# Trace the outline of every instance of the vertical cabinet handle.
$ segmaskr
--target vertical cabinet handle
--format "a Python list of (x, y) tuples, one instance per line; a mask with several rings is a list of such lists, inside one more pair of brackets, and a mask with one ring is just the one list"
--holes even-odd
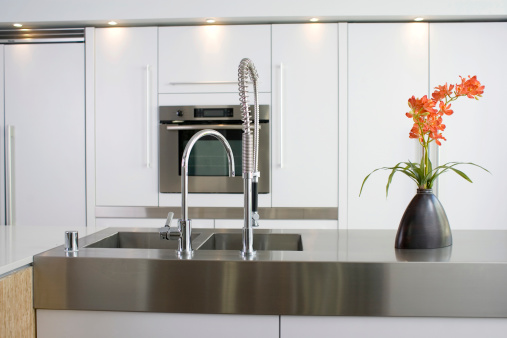
[(6, 225), (14, 225), (14, 217), (13, 212), (14, 208), (13, 191), (13, 153), (14, 131), (14, 126), (8, 125), (6, 128), (6, 184)]
[(284, 161), (283, 152), (283, 120), (284, 110), (283, 99), (284, 101), (283, 92), (283, 63), (280, 63), (279, 80), (279, 92), (280, 90), (279, 97), (279, 137), (280, 135), (279, 144), (279, 162), (280, 168), (283, 168), (283, 159)]
[(150, 119), (151, 121), (150, 114), (150, 66), (148, 63), (146, 66), (146, 138), (146, 164), (147, 168), (151, 168), (151, 160), (150, 153), (151, 149), (150, 148), (151, 136)]

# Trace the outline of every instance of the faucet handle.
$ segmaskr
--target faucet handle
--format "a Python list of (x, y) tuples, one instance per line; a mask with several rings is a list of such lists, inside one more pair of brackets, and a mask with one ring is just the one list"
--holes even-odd
[(171, 224), (174, 214), (173, 212), (169, 212), (166, 221), (165, 226), (159, 229), (160, 238), (163, 239), (170, 240), (177, 239), (181, 237), (181, 232), (179, 228), (171, 227)]
[(252, 214), (252, 226), (255, 227), (259, 227), (259, 222), (260, 216), (258, 212), (256, 211), (255, 210)]

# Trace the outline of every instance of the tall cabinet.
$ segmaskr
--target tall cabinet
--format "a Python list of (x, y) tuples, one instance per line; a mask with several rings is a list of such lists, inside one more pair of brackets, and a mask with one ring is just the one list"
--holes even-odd
[[(4, 131), (4, 82), (4, 45), (0, 45), (0, 130)], [(4, 179), (0, 179), (0, 225), (5, 225), (5, 187), (4, 185), (5, 181)], [(0, 178), (4, 178), (4, 138), (0, 136)], [(3, 135), (3, 132), (0, 134)]]
[(338, 207), (338, 24), (288, 24), (272, 26), (272, 145), (272, 207)]
[(139, 27), (135, 28), (111, 28), (95, 29), (95, 96), (96, 206), (158, 206), (158, 193), (157, 120), (157, 27)]
[[(460, 82), (459, 75), (467, 77), (476, 75), (478, 79), (485, 87), (484, 95), (479, 101), (462, 98), (452, 104), (453, 115), (444, 117), (444, 122), (447, 127), (443, 133), (447, 140), (439, 148), (439, 165), (452, 161), (472, 162), (487, 168), (491, 175), (476, 167), (464, 165), (458, 168), (466, 173), (474, 183), (470, 184), (454, 173), (447, 173), (439, 177), (438, 193), (446, 212), (452, 229), (505, 229), (504, 220), (507, 216), (503, 195), (507, 188), (507, 178), (504, 174), (507, 163), (507, 149), (504, 144), (504, 127), (507, 123), (507, 116), (503, 110), (503, 99), (507, 90), (507, 68), (504, 63), (507, 58), (507, 45), (500, 42), (507, 40), (507, 22), (492, 23), (430, 23), (430, 87)], [(448, 43), (451, 36), (453, 43)]]
[(84, 45), (80, 43), (55, 44), (21, 44), (4, 46), (4, 97), (6, 141), (6, 184), (7, 224), (20, 225), (43, 225), (84, 226), (86, 222), (85, 188), (84, 85)]
[(396, 229), (406, 207), (415, 193), (416, 185), (408, 178), (400, 173), (395, 176), (386, 199), (386, 185), (389, 173), (384, 171), (374, 173), (365, 184), (361, 197), (359, 195), (362, 182), (370, 172), (379, 167), (392, 166), (401, 161), (419, 161), (419, 142), (408, 137), (413, 121), (404, 115), (408, 111), (407, 102), (412, 95), (419, 97), (428, 94), (428, 24), (424, 23), (364, 23), (366, 24), (348, 24), (348, 162), (348, 219), (347, 228), (352, 229), (364, 228), (371, 229)]

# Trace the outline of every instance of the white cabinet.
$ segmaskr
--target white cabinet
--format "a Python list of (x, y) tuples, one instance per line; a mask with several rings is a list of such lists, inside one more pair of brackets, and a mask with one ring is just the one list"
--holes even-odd
[(7, 176), (6, 181), (11, 188), (7, 192), (12, 218), (9, 224), (28, 225), (84, 226), (86, 221), (85, 186), (85, 148), (84, 47), (83, 43), (67, 43), (65, 44), (32, 44), (4, 45), (4, 52), (5, 110), (5, 124), (8, 131), (9, 145), (7, 150), (6, 163), (11, 174)]
[[(5, 191), (4, 168), (4, 138), (0, 136), (0, 179), (0, 198), (0, 225), (5, 225)], [(0, 130), (4, 131), (4, 66), (4, 45), (0, 45)]]
[(491, 175), (475, 167), (464, 165), (458, 168), (466, 173), (474, 183), (470, 184), (454, 173), (446, 173), (440, 176), (438, 188), (439, 198), (443, 205), (448, 217), (451, 229), (506, 229), (503, 221), (507, 216), (503, 195), (507, 188), (507, 178), (504, 173), (507, 165), (507, 150), (504, 139), (507, 116), (503, 110), (503, 101), (507, 88), (505, 80), (507, 76), (507, 46), (504, 42), (507, 38), (507, 23), (440, 23), (430, 24), (430, 87), (432, 91), (435, 86), (460, 82), (459, 76), (477, 75), (478, 80), (485, 86), (483, 97), (478, 101), (462, 98), (452, 104), (453, 115), (444, 117), (444, 122), (447, 127), (443, 133), (446, 139), (439, 148), (439, 165), (451, 161), (472, 162), (487, 168)]
[(238, 92), (238, 68), (240, 61), (244, 58), (250, 58), (254, 63), (259, 74), (259, 92), (270, 92), (270, 64), (271, 48), (270, 25), (233, 25), (227, 26), (211, 25), (203, 26), (164, 27), (159, 29), (159, 93), (185, 93)]
[(392, 166), (401, 161), (420, 161), (418, 141), (408, 138), (413, 121), (404, 115), (408, 111), (407, 102), (412, 95), (419, 97), (428, 94), (428, 23), (393, 23), (391, 24), (348, 24), (348, 150), (348, 229), (364, 228), (375, 229), (396, 229), (406, 207), (416, 191), (416, 185), (407, 177), (400, 173), (396, 174), (391, 185), (388, 198), (386, 198), (386, 185), (389, 172), (383, 171), (377, 172), (370, 177), (366, 183), (360, 198), (360, 188), (365, 176), (375, 169), (381, 167)]
[(96, 183), (96, 205), (105, 206), (158, 206), (158, 177), (157, 126), (158, 122), (157, 105), (157, 27), (142, 27), (140, 28), (111, 28), (97, 29), (95, 33), (95, 115)]
[(235, 338), (239, 337), (250, 338), (279, 338), (279, 316), (275, 315), (256, 316), (252, 315), (189, 314), (153, 313), (119, 312), (47, 310), (37, 310), (37, 338), (64, 338), (68, 337), (81, 338), (95, 337), (100, 338), (120, 337), (125, 338), (134, 338), (143, 337), (158, 338), (175, 337), (198, 338), (206, 337), (213, 338)]
[(448, 318), (418, 317), (414, 318), (384, 317), (348, 317), (318, 316), (311, 317), (291, 316), (281, 316), (280, 325), (280, 338), (300, 338), (313, 337), (317, 334), (319, 338), (348, 338), (365, 337), (388, 338), (402, 338), (407, 337), (407, 332), (410, 332), (409, 336), (413, 338), (423, 338), (427, 337), (442, 338), (450, 337), (471, 338), (483, 336), (494, 338), (504, 337), (507, 329), (507, 321), (503, 318)]
[(338, 24), (293, 24), (289, 25), (273, 25), (272, 30), (273, 49), (272, 68), (272, 207), (338, 207)]

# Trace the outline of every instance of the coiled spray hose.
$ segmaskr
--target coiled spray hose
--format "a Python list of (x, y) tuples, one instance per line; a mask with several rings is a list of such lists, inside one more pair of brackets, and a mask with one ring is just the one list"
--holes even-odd
[[(259, 124), (258, 88), (257, 87), (258, 74), (252, 60), (245, 58), (241, 60), (238, 70), (238, 74), (239, 92), (243, 125), (243, 173), (249, 173), (258, 172)], [(248, 92), (247, 77), (249, 77), (253, 84), (254, 96), (254, 132), (252, 136), (251, 123), (250, 108), (248, 102)]]

